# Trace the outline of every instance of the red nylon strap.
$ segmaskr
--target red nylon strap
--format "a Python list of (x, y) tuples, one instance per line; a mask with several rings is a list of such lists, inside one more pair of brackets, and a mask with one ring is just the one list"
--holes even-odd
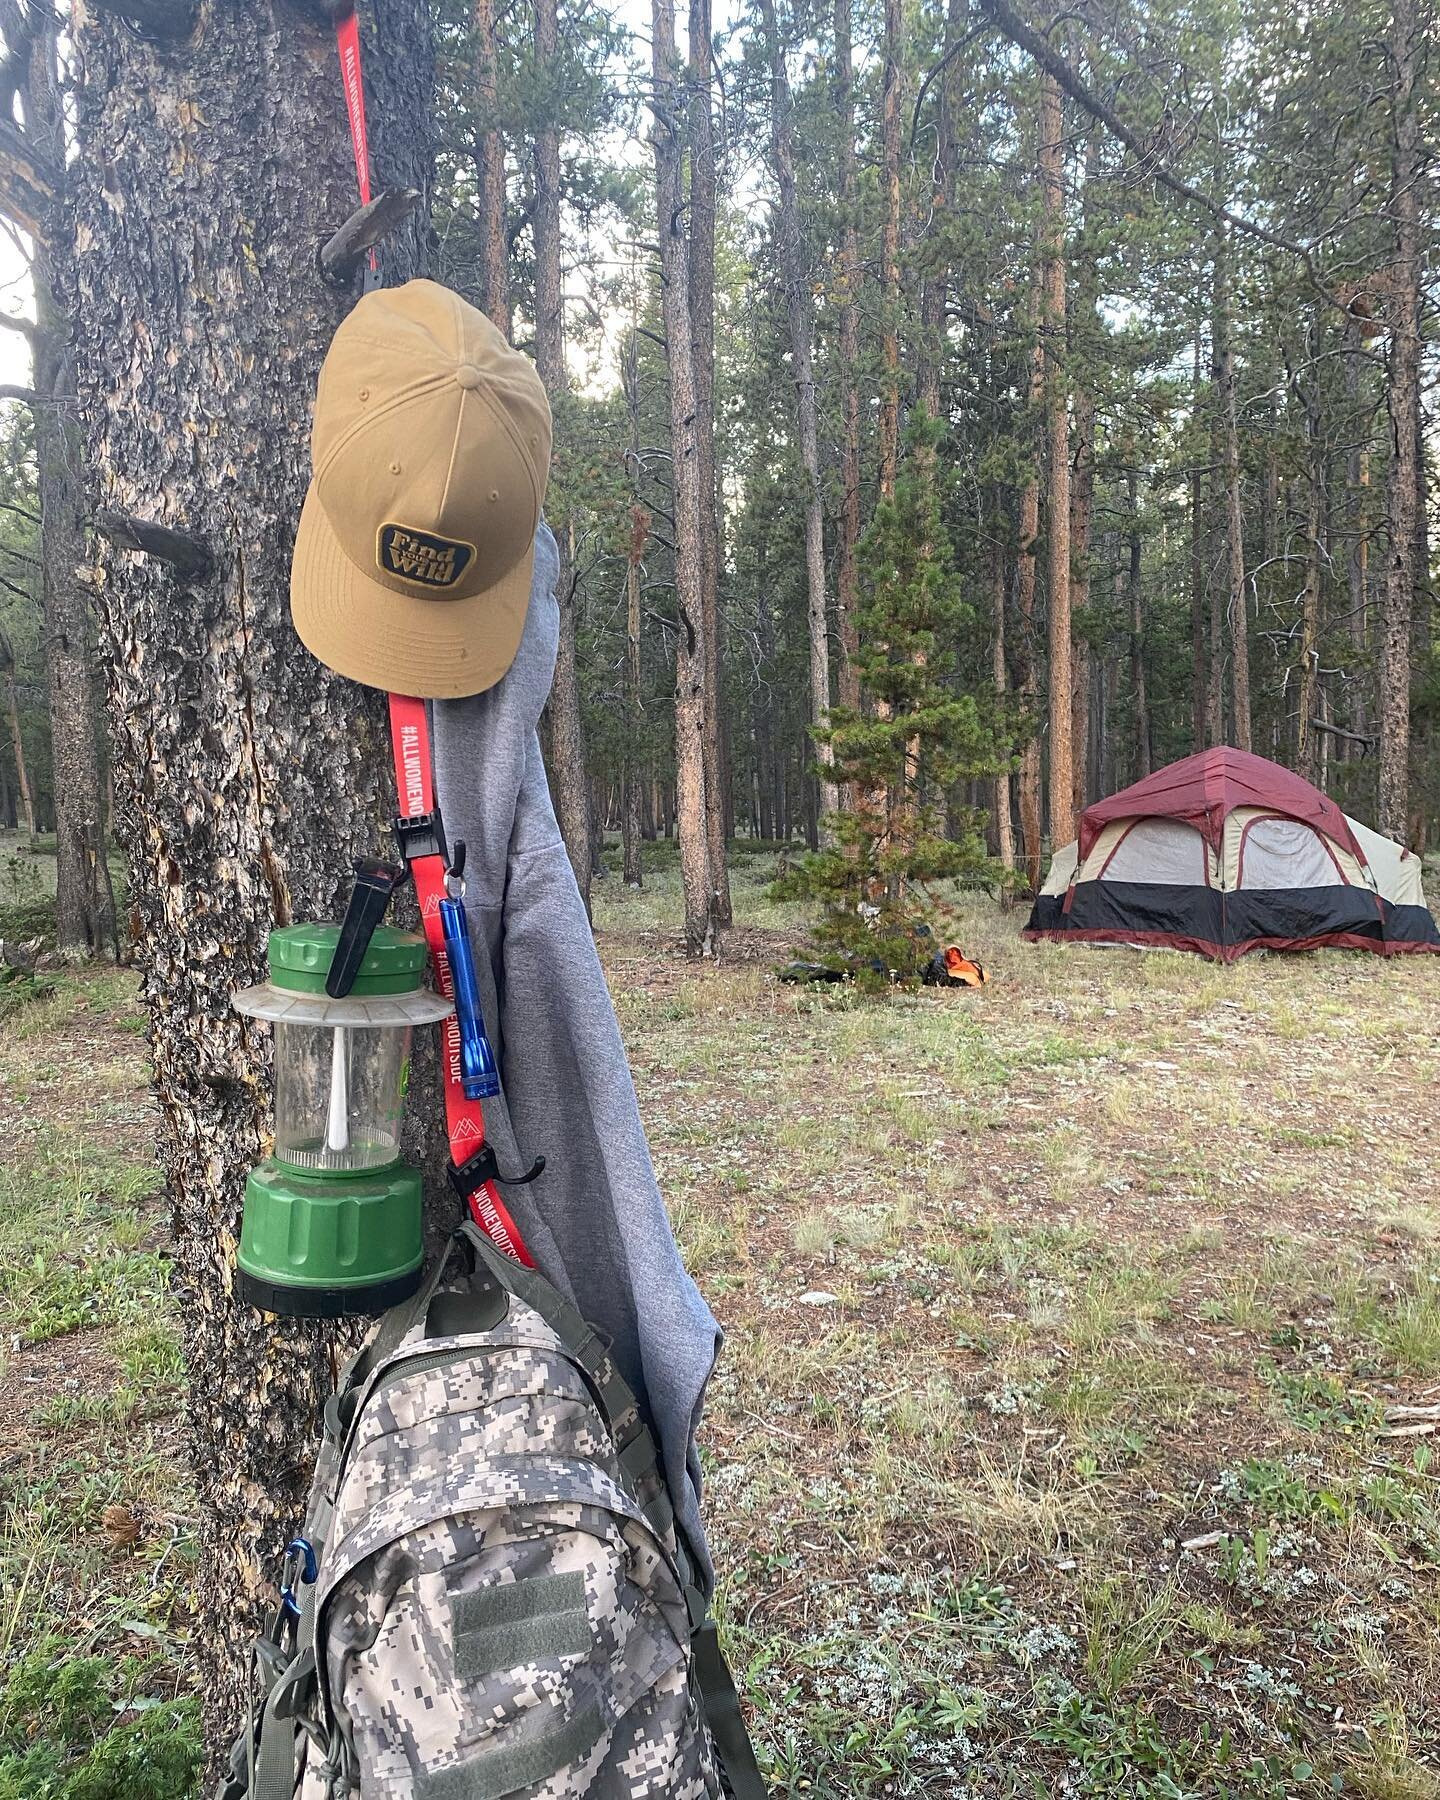
[[(336, 24), (336, 40), (340, 63), (343, 89), (351, 135), (359, 192), (362, 204), (368, 205), (371, 199), (371, 175), (362, 73), (358, 16), (354, 8)], [(377, 252), (372, 246), (369, 255), (369, 266), (372, 272), (378, 271)]]
[[(434, 811), (432, 760), (424, 699), (391, 693), (388, 700), (400, 815), (408, 819)], [(464, 1097), (460, 1071), (460, 1034), (454, 1014), (443, 1023), (442, 1076), (451, 1159), (457, 1168), (482, 1149), (486, 1142), (482, 1103)], [(438, 906), (445, 893), (445, 867), (440, 854), (419, 856), (410, 863), (438, 992), (453, 1000), (453, 986)], [(487, 1181), (467, 1200), (474, 1220), (498, 1248), (528, 1268), (536, 1266), (493, 1181)]]

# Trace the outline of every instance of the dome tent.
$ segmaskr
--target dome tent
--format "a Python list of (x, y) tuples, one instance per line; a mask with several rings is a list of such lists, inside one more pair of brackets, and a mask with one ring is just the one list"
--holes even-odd
[(1085, 809), (1077, 841), (1058, 850), (1023, 936), (1031, 938), (1187, 949), (1228, 962), (1257, 949), (1356, 948), (1387, 954), (1440, 950), (1440, 933), (1424, 901), (1419, 858), (1346, 816), (1334, 802), (1291, 771), (1251, 753), (1217, 747), (1186, 758)]

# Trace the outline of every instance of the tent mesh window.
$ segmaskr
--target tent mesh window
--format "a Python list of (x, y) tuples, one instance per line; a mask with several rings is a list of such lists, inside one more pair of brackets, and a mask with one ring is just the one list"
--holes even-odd
[(1239, 853), (1238, 886), (1243, 889), (1277, 890), (1314, 888), (1348, 884), (1336, 858), (1321, 835), (1300, 821), (1279, 817), (1266, 817), (1249, 821), (1242, 834)]
[(1111, 852), (1099, 874), (1100, 880), (1158, 885), (1195, 887), (1208, 885), (1206, 846), (1199, 830), (1178, 820), (1155, 817), (1139, 819), (1129, 826)]

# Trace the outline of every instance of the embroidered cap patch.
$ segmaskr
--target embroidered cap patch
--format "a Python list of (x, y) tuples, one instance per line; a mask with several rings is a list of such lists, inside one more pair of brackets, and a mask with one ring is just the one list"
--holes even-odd
[(418, 585), (443, 589), (452, 587), (459, 581), (476, 553), (473, 545), (394, 523), (384, 523), (377, 534), (377, 563), (387, 573)]

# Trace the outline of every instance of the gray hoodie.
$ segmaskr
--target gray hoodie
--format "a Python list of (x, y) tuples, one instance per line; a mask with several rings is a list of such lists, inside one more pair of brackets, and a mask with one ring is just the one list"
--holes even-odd
[(619, 1028), (549, 795), (536, 727), (552, 683), (558, 636), (558, 551), (543, 522), (537, 534), (534, 578), (525, 630), (514, 664), (497, 685), (478, 697), (433, 703), (432, 722), (437, 797), (449, 840), (467, 842), (467, 907), (485, 1013), (502, 1075), (505, 1099), (485, 1102), (486, 1129), (503, 1169), (518, 1170), (544, 1154), (546, 1170), (533, 1185), (503, 1188), (504, 1197), (542, 1271), (612, 1343), (613, 1352), (657, 1436), (677, 1513), (710, 1581), (699, 1511), (699, 1469), (694, 1443), (703, 1397), (720, 1341), (717, 1323), (683, 1266), (657, 1185)]

